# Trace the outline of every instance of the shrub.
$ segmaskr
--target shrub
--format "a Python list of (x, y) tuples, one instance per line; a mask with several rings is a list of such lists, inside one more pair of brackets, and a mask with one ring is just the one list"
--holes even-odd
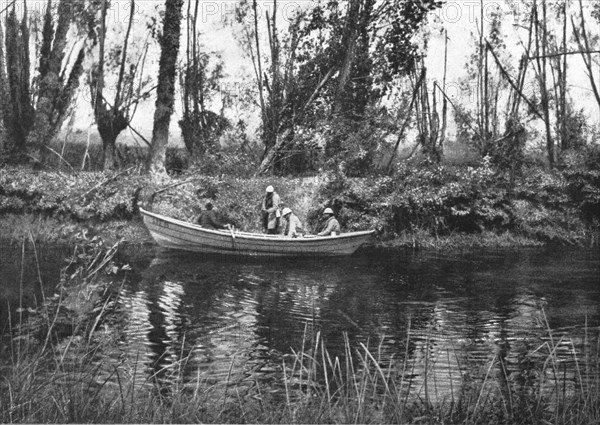
[[(328, 178), (319, 190), (319, 205), (333, 206), (344, 229), (351, 230), (369, 228), (379, 229), (384, 238), (397, 237), (407, 232), (422, 235), (423, 231), (435, 237), (457, 233), (503, 234), (508, 231), (538, 240), (568, 243), (582, 243), (586, 238), (585, 210), (597, 212), (598, 184), (589, 180), (594, 176), (593, 172), (586, 171), (586, 181), (574, 180), (570, 182), (560, 171), (547, 172), (540, 168), (533, 168), (516, 180), (493, 168), (490, 159), (486, 157), (478, 166), (455, 167), (435, 164), (401, 165), (393, 177), (361, 179), (346, 177), (342, 170), (330, 172)], [(574, 195), (569, 193), (569, 186), (579, 184), (571, 189), (579, 195), (578, 201), (574, 204)]]

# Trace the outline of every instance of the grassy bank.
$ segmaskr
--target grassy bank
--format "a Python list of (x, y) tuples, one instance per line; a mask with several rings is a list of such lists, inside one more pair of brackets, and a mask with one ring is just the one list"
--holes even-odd
[[(386, 246), (441, 248), (470, 246), (517, 246), (553, 243), (587, 246), (598, 244), (600, 229), (600, 171), (590, 167), (548, 172), (540, 168), (530, 170), (527, 175), (512, 180), (498, 173), (485, 161), (476, 166), (402, 166), (391, 176), (349, 178), (340, 170), (306, 178), (263, 177), (251, 178), (200, 175), (191, 170), (172, 179), (171, 183), (190, 180), (154, 197), (153, 210), (184, 220), (192, 220), (207, 201), (211, 201), (224, 216), (246, 231), (260, 231), (260, 204), (266, 185), (274, 185), (282, 200), (282, 206), (291, 207), (312, 233), (321, 226), (320, 213), (327, 206), (334, 208), (344, 231), (378, 229), (377, 243)], [(54, 171), (34, 171), (24, 168), (1, 168), (0, 173), (0, 228), (4, 234), (20, 238), (20, 233), (29, 231), (47, 241), (68, 239), (82, 231), (112, 239), (122, 237), (132, 242), (146, 242), (148, 238), (136, 210), (139, 201), (147, 205), (150, 195), (160, 188), (134, 168), (118, 172), (65, 173)]]
[[(472, 424), (591, 424), (600, 422), (600, 360), (595, 342), (597, 330), (589, 329), (585, 352), (575, 349), (577, 342), (556, 337), (548, 326), (546, 342), (523, 358), (528, 365), (529, 383), (525, 388), (519, 377), (510, 376), (500, 352), (476, 369), (462, 370), (459, 375), (460, 385), (448, 396), (438, 396), (435, 373), (429, 378), (429, 385), (415, 384), (409, 377), (417, 376), (415, 358), (405, 354), (399, 358), (381, 358), (376, 347), (353, 345), (345, 337), (345, 351), (337, 357), (331, 354), (319, 334), (306, 334), (301, 349), (283, 354), (278, 380), (238, 388), (231, 382), (216, 383), (201, 376), (185, 378), (186, 365), (194, 353), (183, 354), (165, 370), (154, 370), (147, 364), (129, 359), (117, 362), (121, 337), (117, 301), (128, 266), (114, 261), (118, 247), (104, 248), (100, 240), (78, 246), (62, 277), (57, 295), (45, 298), (25, 316), (12, 317), (11, 340), (3, 339), (0, 367), (0, 422), (7, 423), (383, 423)], [(572, 347), (569, 362), (576, 365), (576, 373), (563, 376), (564, 347)], [(409, 331), (406, 343), (407, 350), (413, 344)], [(420, 365), (437, 360), (418, 359)]]

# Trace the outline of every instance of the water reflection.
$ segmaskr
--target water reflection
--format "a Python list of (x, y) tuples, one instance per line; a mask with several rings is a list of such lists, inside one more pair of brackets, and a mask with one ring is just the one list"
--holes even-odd
[(56, 284), (60, 277), (60, 270), (67, 264), (62, 260), (71, 252), (71, 248), (66, 246), (54, 246), (50, 248), (43, 244), (34, 245), (26, 239), (18, 243), (0, 240), (0, 336), (4, 334), (11, 328), (27, 317), (27, 308), (34, 309), (41, 304), (45, 295), (44, 291), (52, 293), (47, 287), (48, 283)]
[[(600, 289), (597, 284), (600, 271), (594, 254), (572, 251), (566, 259), (563, 253), (538, 250), (522, 250), (518, 252), (466, 253), (455, 255), (397, 253), (380, 256), (316, 261), (306, 260), (269, 263), (200, 257), (182, 253), (159, 252), (151, 261), (143, 260), (133, 265), (140, 275), (131, 281), (120, 301), (123, 315), (122, 355), (132, 362), (143, 358), (146, 370), (136, 370), (141, 381), (157, 380), (165, 386), (182, 384), (174, 381), (174, 371), (184, 370), (185, 385), (193, 386), (200, 381), (224, 387), (235, 385), (239, 396), (265, 382), (273, 389), (280, 387), (283, 361), (291, 352), (310, 351), (312, 338), (319, 332), (331, 356), (344, 356), (344, 334), (353, 347), (362, 342), (378, 353), (384, 367), (390, 357), (409, 366), (404, 377), (410, 379), (412, 395), (434, 402), (456, 398), (464, 384), (489, 377), (502, 385), (510, 381), (523, 391), (530, 391), (541, 382), (538, 371), (543, 370), (548, 381), (558, 380), (570, 389), (577, 384), (575, 356), (594, 355), (600, 322)], [(555, 368), (542, 368), (551, 353), (557, 358)]]

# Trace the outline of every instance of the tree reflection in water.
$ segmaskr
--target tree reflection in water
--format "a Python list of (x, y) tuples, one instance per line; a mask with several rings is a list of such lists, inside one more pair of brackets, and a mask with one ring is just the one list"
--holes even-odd
[[(380, 368), (392, 367), (412, 396), (435, 403), (457, 399), (466, 386), (486, 384), (492, 390), (524, 392), (541, 391), (557, 381), (568, 390), (578, 384), (573, 351), (582, 356), (597, 344), (583, 344), (586, 320), (589, 329), (600, 325), (600, 290), (595, 283), (599, 275), (598, 267), (592, 260), (562, 261), (556, 264), (556, 257), (534, 251), (443, 256), (439, 254), (396, 254), (384, 258), (362, 257), (344, 259), (265, 262), (201, 257), (178, 253), (161, 253), (148, 264), (133, 265), (140, 273), (139, 281), (128, 286), (121, 297), (123, 317), (122, 355), (132, 364), (143, 358), (146, 370), (136, 370), (141, 382), (159, 381), (166, 392), (173, 385), (195, 385), (200, 381), (224, 389), (235, 385), (237, 397), (252, 391), (258, 385), (282, 392), (283, 364), (294, 351), (311, 354), (316, 334), (321, 336), (330, 356), (345, 356), (345, 337), (353, 348), (362, 342), (377, 354)], [(556, 367), (546, 367), (549, 356), (555, 356)], [(547, 327), (554, 329), (551, 341)], [(587, 337), (598, 339), (597, 332)]]

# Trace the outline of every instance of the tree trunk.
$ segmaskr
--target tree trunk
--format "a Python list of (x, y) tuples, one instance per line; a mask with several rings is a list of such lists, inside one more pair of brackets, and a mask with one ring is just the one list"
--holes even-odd
[[(562, 76), (560, 84), (561, 90), (561, 97), (560, 95), (561, 105), (560, 129), (561, 149), (568, 149), (567, 130), (566, 126), (567, 114), (567, 56), (563, 54), (562, 67)], [(567, 1), (564, 2), (562, 13), (563, 11), (563, 18), (562, 49), (565, 53), (567, 49)]]
[[(267, 126), (267, 121), (266, 117), (267, 115), (264, 98), (263, 89), (263, 81), (262, 64), (260, 47), (258, 31), (258, 25), (257, 4), (256, 0), (253, 0), (254, 26), (254, 35), (256, 48), (257, 52), (256, 57), (257, 81), (257, 86), (258, 90), (261, 109), (261, 116), (263, 127), (263, 133)], [(266, 146), (264, 156), (266, 156), (269, 148), (269, 143), (263, 135), (263, 140)]]
[(357, 27), (362, 0), (355, 0), (350, 2), (349, 9), (346, 19), (346, 23), (344, 33), (341, 42), (345, 53), (342, 59), (332, 107), (332, 115), (338, 115), (343, 109), (343, 95), (350, 76), (351, 68), (353, 62), (358, 34)]
[(103, 170), (112, 170), (117, 168), (116, 143), (116, 137), (111, 138), (103, 138)]
[(151, 149), (146, 168), (151, 174), (162, 174), (166, 172), (165, 167), (166, 153), (170, 120), (173, 108), (177, 56), (178, 56), (182, 14), (183, 0), (165, 0), (165, 12), (162, 35), (160, 39), (161, 49), (157, 93)]
[(27, 16), (25, 11), (22, 24), (18, 23), (14, 3), (13, 8), (6, 18), (6, 64), (10, 97), (9, 125), (7, 125), (8, 139), (13, 141), (12, 149), (16, 159), (20, 159), (25, 154), (27, 137), (31, 127), (32, 110), (29, 87), (29, 56), (23, 53), (28, 50), (24, 45), (29, 43), (28, 34), (26, 27)]
[(552, 137), (550, 119), (549, 99), (547, 85), (547, 65), (546, 48), (548, 41), (548, 37), (546, 17), (546, 4), (545, 0), (541, 0), (542, 4), (542, 18), (540, 21), (537, 6), (537, 0), (534, 0), (535, 25), (536, 39), (536, 50), (538, 70), (538, 79), (540, 90), (541, 102), (543, 118), (545, 126), (546, 140), (546, 147), (549, 165), (552, 169), (555, 161), (554, 152), (554, 141)]
[(123, 130), (127, 128), (129, 121), (121, 110), (106, 109), (102, 109), (96, 113), (97, 128), (103, 143), (103, 170), (111, 170), (117, 168), (118, 162), (115, 154), (116, 150), (116, 140), (118, 136)]
[[(10, 104), (10, 94), (8, 86), (8, 82), (5, 65), (4, 35), (2, 28), (0, 24), (0, 118), (3, 124), (1, 142), (4, 143), (6, 134), (7, 127), (10, 125), (10, 115), (11, 111)], [(4, 145), (0, 145), (0, 153), (7, 147)]]

